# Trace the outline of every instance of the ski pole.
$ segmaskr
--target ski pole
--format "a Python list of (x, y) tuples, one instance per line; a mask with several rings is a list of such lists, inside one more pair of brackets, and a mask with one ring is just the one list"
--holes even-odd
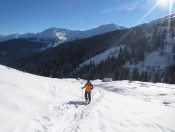
[(82, 100), (83, 98), (83, 88), (82, 90)]

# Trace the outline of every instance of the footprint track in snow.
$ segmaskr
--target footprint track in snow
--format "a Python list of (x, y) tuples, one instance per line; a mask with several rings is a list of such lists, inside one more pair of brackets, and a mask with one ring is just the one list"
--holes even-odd
[(60, 132), (78, 132), (80, 127), (83, 122), (84, 119), (88, 118), (90, 111), (94, 106), (98, 104), (103, 97), (104, 96), (102, 91), (97, 89), (98, 90), (94, 90), (92, 95), (93, 97), (93, 98), (92, 102), (88, 105), (87, 106), (78, 104), (71, 104), (67, 102), (63, 103), (59, 105), (52, 105), (47, 108), (46, 112), (43, 112), (39, 117), (35, 118), (35, 123), (36, 121), (37, 126), (35, 130), (37, 132), (51, 132), (56, 130), (52, 130), (52, 126), (56, 126), (57, 130), (55, 131)]
[(98, 104), (98, 103), (102, 98), (104, 96), (102, 92), (98, 90), (99, 91), (95, 91), (94, 94), (94, 98), (93, 102), (86, 106), (84, 106), (84, 105), (79, 108), (78, 109), (77, 111), (70, 113), (72, 115), (67, 115), (66, 118), (66, 120), (64, 121), (68, 122), (68, 127), (66, 124), (65, 127), (61, 129), (61, 131), (66, 132), (78, 132), (82, 123), (84, 123), (84, 121), (87, 117), (88, 119), (88, 116), (90, 112), (90, 111), (94, 106)]

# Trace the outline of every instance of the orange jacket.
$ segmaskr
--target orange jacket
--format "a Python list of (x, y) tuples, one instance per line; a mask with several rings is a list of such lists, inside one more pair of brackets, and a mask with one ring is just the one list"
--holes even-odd
[(89, 82), (90, 83), (87, 82), (84, 87), (85, 87), (85, 91), (87, 92), (91, 92), (92, 88), (93, 90), (93, 85)]

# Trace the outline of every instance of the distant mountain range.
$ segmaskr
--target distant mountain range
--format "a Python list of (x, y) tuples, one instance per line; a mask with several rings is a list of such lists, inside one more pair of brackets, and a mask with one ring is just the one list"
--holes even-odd
[(96, 79), (101, 79), (107, 77), (113, 78), (115, 80), (130, 80), (149, 81), (156, 82), (175, 83), (175, 14), (170, 15), (156, 20), (127, 29), (117, 30), (98, 35), (88, 38), (71, 41), (59, 45), (48, 49), (41, 52), (18, 60), (8, 64), (8, 66), (31, 73), (39, 75), (60, 78), (71, 77), (75, 78)]
[(0, 35), (0, 45), (0, 64), (7, 64), (19, 59), (23, 58), (30, 55), (34, 53), (40, 52), (46, 49), (54, 47), (59, 44), (62, 43), (66, 42), (90, 37), (108, 32), (112, 31), (125, 29), (126, 28), (113, 24), (109, 24), (107, 25), (103, 25), (93, 29), (84, 31), (72, 30), (57, 28), (53, 28), (47, 29), (42, 32), (36, 34), (32, 33), (21, 34), (15, 34), (4, 36), (6, 35)]
[(112, 31), (118, 30), (125, 29), (125, 27), (119, 26), (115, 24), (108, 24), (106, 25), (102, 25), (96, 28), (95, 28), (88, 30), (82, 31), (76, 30), (72, 30), (60, 28), (55, 28), (57, 27), (50, 28), (43, 31), (35, 34), (35, 33), (16, 34), (6, 35), (1, 35), (0, 33), (0, 42), (12, 39), (22, 38), (27, 39), (38, 40), (43, 41), (47, 41), (57, 43), (57, 44), (78, 39), (86, 38), (101, 34)]

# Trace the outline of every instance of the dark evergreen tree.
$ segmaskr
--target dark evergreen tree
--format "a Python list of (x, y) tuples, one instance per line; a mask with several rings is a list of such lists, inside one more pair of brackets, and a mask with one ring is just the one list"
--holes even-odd
[(175, 84), (175, 65), (170, 66), (168, 67), (164, 77), (164, 82), (166, 83)]
[(153, 82), (155, 83), (160, 82), (160, 78), (159, 73), (154, 73), (153, 78)]
[(140, 75), (137, 67), (133, 69), (132, 76), (132, 80), (140, 80)]

